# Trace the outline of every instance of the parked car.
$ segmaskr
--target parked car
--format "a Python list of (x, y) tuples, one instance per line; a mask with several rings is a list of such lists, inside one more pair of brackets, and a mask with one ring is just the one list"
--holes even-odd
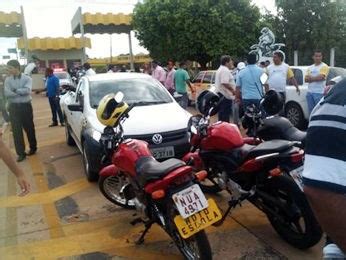
[(68, 72), (64, 71), (54, 71), (54, 75), (59, 78), (59, 81), (60, 87), (65, 86), (74, 86), (74, 84), (71, 77)]
[(194, 103), (199, 94), (204, 90), (209, 89), (209, 88), (211, 84), (215, 84), (215, 78), (216, 70), (209, 70), (205, 71), (200, 71), (195, 77), (192, 81), (193, 88), (195, 89), (195, 93), (193, 96), (189, 88), (188, 89), (189, 102), (190, 104)]
[(76, 144), (83, 155), (83, 163), (86, 175), (90, 181), (96, 180), (101, 166), (102, 151), (99, 142), (100, 137), (105, 127), (97, 120), (96, 109), (101, 98), (110, 93), (123, 92), (125, 96), (123, 100), (129, 104), (137, 104), (130, 112), (130, 117), (124, 124), (124, 134), (126, 138), (131, 138), (144, 140), (149, 143), (149, 147), (157, 160), (173, 157), (181, 158), (189, 149), (189, 143), (187, 129), (188, 121), (191, 115), (179, 106), (163, 85), (148, 75), (136, 73), (108, 73), (82, 77), (78, 84), (76, 91), (70, 91), (62, 97), (60, 102), (65, 119), (66, 140), (69, 145)]
[[(309, 113), (307, 105), (306, 96), (308, 87), (308, 83), (304, 83), (304, 79), (307, 72), (308, 66), (291, 66), (294, 73), (295, 78), (300, 86), (300, 95), (298, 95), (294, 86), (287, 85), (286, 90), (286, 97), (285, 114), (287, 118), (291, 121), (294, 126), (301, 129), (305, 127), (307, 122), (309, 118)], [(327, 85), (329, 85), (332, 79), (338, 76), (345, 77), (346, 75), (346, 69), (337, 67), (331, 67), (327, 79)]]

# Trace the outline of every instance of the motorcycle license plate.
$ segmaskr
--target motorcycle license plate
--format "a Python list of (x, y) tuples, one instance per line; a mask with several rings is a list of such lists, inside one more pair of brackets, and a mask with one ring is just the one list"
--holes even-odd
[(167, 146), (169, 147), (155, 148), (151, 149), (151, 151), (155, 159), (160, 159), (173, 157), (175, 156), (174, 147), (172, 146)]
[(290, 175), (293, 179), (300, 189), (302, 192), (303, 190), (303, 181), (302, 177), (304, 176), (302, 176), (303, 170), (303, 166), (300, 167), (293, 170), (289, 173)]
[(222, 219), (222, 215), (214, 200), (212, 199), (208, 199), (208, 207), (196, 213), (189, 217), (184, 219), (182, 216), (178, 215), (173, 219), (179, 232), (181, 236), (185, 239), (204, 229)]
[(208, 207), (208, 202), (206, 198), (198, 184), (195, 184), (181, 191), (174, 194), (173, 194), (172, 198), (175, 203), (180, 214), (184, 219)]

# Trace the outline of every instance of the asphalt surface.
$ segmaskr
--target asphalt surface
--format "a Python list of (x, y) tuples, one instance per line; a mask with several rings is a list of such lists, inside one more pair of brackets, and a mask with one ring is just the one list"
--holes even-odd
[[(134, 212), (122, 209), (107, 201), (98, 190), (97, 183), (88, 183), (83, 172), (81, 155), (76, 147), (69, 147), (65, 142), (64, 128), (60, 127), (48, 128), (51, 118), (48, 101), (43, 95), (34, 95), (33, 103), (36, 128), (39, 148), (37, 154), (19, 164), (25, 171), (31, 183), (32, 192), (25, 197), (17, 197), (18, 189), (14, 178), (1, 161), (0, 166), (0, 259), (153, 259), (183, 259), (167, 235), (155, 225), (150, 231), (143, 245), (138, 246), (133, 243), (139, 236), (144, 227), (140, 224), (134, 226), (130, 225)], [(236, 208), (228, 217), (221, 227), (208, 227), (207, 232), (212, 248), (214, 259), (321, 259), (322, 242), (311, 249), (303, 251), (293, 248), (282, 240), (271, 227), (263, 213), (248, 203), (244, 203), (242, 207)], [(226, 209), (227, 194), (221, 194), (215, 197), (221, 208)], [(9, 129), (3, 137), (13, 150), (13, 141)]]

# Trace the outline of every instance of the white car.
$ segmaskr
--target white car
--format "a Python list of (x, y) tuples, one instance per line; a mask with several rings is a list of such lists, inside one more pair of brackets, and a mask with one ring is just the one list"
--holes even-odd
[(68, 72), (64, 71), (54, 71), (54, 74), (57, 78), (58, 76), (60, 87), (67, 86), (74, 86), (74, 84), (71, 77)]
[(96, 114), (96, 109), (100, 100), (106, 95), (110, 93), (116, 93), (120, 91), (124, 93), (124, 101), (130, 104), (136, 103), (136, 106), (130, 111), (129, 118), (124, 124), (124, 134), (126, 138), (134, 138), (144, 140), (148, 142), (154, 156), (157, 160), (173, 157), (181, 158), (189, 149), (189, 140), (187, 130), (188, 120), (192, 115), (180, 107), (163, 85), (149, 75), (137, 73), (106, 73), (82, 77), (75, 92), (70, 91), (62, 97), (60, 102), (65, 119), (66, 138), (67, 144), (71, 145), (76, 144), (83, 155), (83, 163), (88, 180), (92, 181), (97, 179), (99, 170), (102, 166), (101, 161), (102, 152), (99, 140), (105, 126), (98, 121)]
[[(296, 92), (296, 88), (293, 86), (287, 85), (286, 90), (286, 97), (285, 114), (287, 118), (291, 121), (293, 125), (299, 128), (304, 128), (306, 125), (309, 118), (309, 113), (307, 105), (306, 96), (308, 87), (308, 83), (304, 83), (304, 79), (307, 72), (308, 66), (291, 66), (294, 73), (295, 78), (297, 81), (300, 88), (300, 95)], [(327, 79), (327, 86), (330, 80), (338, 76), (342, 76), (342, 77), (346, 76), (346, 69), (337, 67), (331, 67)]]

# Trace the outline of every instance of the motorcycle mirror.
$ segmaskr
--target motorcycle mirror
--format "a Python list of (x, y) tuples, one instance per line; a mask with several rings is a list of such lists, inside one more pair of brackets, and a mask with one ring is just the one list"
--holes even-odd
[(262, 84), (265, 84), (266, 83), (268, 79), (268, 75), (265, 73), (264, 73), (260, 76), (260, 80)]
[(121, 103), (123, 101), (124, 95), (122, 92), (117, 92), (117, 93), (114, 97), (114, 98), (117, 103)]

